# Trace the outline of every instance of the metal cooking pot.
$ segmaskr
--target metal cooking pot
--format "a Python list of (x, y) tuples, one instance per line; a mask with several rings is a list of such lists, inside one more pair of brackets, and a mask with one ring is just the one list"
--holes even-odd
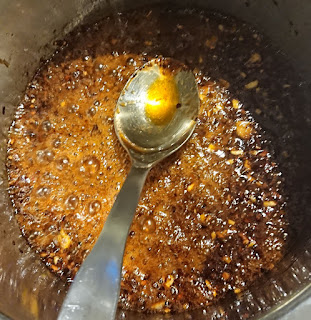
[[(16, 0), (0, 0), (0, 7), (0, 239), (0, 313), (0, 319), (5, 319), (5, 315), (13, 319), (55, 319), (67, 287), (46, 269), (34, 252), (30, 250), (20, 233), (7, 192), (7, 185), (5, 165), (7, 132), (17, 104), (28, 82), (39, 64), (41, 57), (47, 57), (55, 49), (54, 40), (60, 39), (78, 24), (85, 21), (89, 22), (127, 8), (167, 1), (119, 0), (56, 0), (52, 1)], [(263, 277), (238, 299), (231, 297), (214, 306), (210, 306), (205, 315), (195, 313), (185, 313), (181, 315), (139, 315), (120, 311), (118, 317), (122, 319), (148, 319), (152, 320), (169, 319), (244, 319), (248, 318), (279, 319), (299, 304), (305, 306), (311, 294), (311, 193), (310, 189), (311, 169), (310, 165), (311, 115), (310, 100), (311, 66), (310, 62), (311, 50), (311, 2), (307, 0), (208, 0), (187, 1), (177, 0), (172, 2), (181, 5), (206, 7), (215, 9), (242, 19), (256, 26), (259, 30), (268, 35), (274, 44), (287, 54), (292, 64), (301, 75), (302, 79), (296, 87), (304, 91), (304, 103), (294, 103), (289, 96), (290, 109), (284, 107), (283, 116), (292, 129), (290, 132), (277, 131), (277, 136), (291, 137), (285, 141), (295, 144), (295, 163), (290, 181), (299, 200), (295, 208), (301, 208), (293, 212), (292, 219), (295, 224), (294, 238), (285, 257), (276, 269)], [(308, 319), (307, 315), (303, 316), (301, 306), (296, 313), (296, 319)], [(258, 120), (268, 133), (273, 129)]]

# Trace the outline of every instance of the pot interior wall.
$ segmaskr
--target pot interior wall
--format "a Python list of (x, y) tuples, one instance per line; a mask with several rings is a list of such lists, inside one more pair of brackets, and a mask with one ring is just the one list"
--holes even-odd
[[(40, 58), (48, 55), (55, 50), (54, 40), (59, 39), (82, 21), (94, 21), (104, 15), (113, 14), (133, 6), (133, 2), (124, 0), (108, 1), (94, 1), (82, 0), (43, 2), (39, 4), (29, 0), (22, 1), (2, 1), (0, 5), (0, 139), (0, 301), (0, 311), (14, 319), (55, 319), (58, 310), (66, 290), (65, 286), (45, 268), (36, 255), (28, 247), (20, 232), (13, 216), (13, 209), (8, 198), (5, 164), (7, 133), (13, 114), (27, 83), (40, 63)], [(195, 6), (212, 8), (245, 20), (255, 25), (272, 39), (273, 43), (284, 51), (303, 78), (298, 80), (299, 98), (289, 97), (289, 105), (284, 107), (281, 111), (291, 130), (274, 127), (273, 119), (256, 117), (274, 141), (277, 155), (287, 143), (295, 144), (295, 158), (289, 158), (284, 166), (284, 171), (289, 173), (293, 201), (291, 219), (294, 225), (292, 239), (287, 255), (275, 271), (261, 279), (260, 287), (257, 283), (239, 300), (222, 301), (221, 305), (210, 308), (206, 318), (220, 316), (223, 309), (232, 311), (230, 319), (247, 314), (264, 314), (266, 310), (273, 308), (296, 297), (299, 291), (307, 290), (310, 285), (310, 276), (311, 254), (307, 251), (310, 246), (310, 185), (311, 171), (308, 165), (310, 161), (310, 95), (311, 65), (308, 60), (311, 55), (311, 26), (309, 22), (311, 11), (311, 5), (309, 1), (272, 0), (263, 2), (259, 0), (225, 0), (171, 1), (178, 5)], [(127, 314), (127, 319), (168, 319), (161, 315), (141, 316)], [(199, 314), (186, 314), (170, 317), (174, 319), (200, 319)], [(147, 4), (162, 2), (159, 0), (147, 1), (135, 1), (135, 7)]]

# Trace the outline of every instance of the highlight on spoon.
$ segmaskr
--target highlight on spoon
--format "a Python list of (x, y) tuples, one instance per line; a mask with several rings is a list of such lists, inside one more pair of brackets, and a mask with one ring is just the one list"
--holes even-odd
[(160, 70), (160, 74), (158, 78), (153, 82), (147, 92), (146, 103), (145, 107), (146, 117), (150, 119), (154, 124), (159, 125), (164, 125), (170, 122), (175, 114), (177, 108), (181, 105), (179, 101), (180, 98), (178, 89), (173, 74), (165, 74)]
[(125, 86), (121, 94), (117, 103), (115, 115), (115, 130), (122, 143), (127, 149), (131, 149), (147, 153), (170, 149), (174, 146), (184, 142), (192, 132), (196, 123), (196, 118), (198, 114), (200, 103), (197, 86), (194, 76), (191, 70), (180, 62), (170, 58), (158, 58), (148, 62), (135, 72), (131, 77)]

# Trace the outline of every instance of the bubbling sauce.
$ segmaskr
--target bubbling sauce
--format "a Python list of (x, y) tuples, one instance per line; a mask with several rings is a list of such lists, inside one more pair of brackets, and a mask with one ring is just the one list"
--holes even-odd
[[(261, 36), (240, 22), (230, 18), (195, 10), (172, 10), (156, 8), (125, 13), (117, 18), (108, 17), (93, 25), (80, 28), (72, 32), (64, 44), (38, 71), (29, 85), (19, 107), (10, 132), (7, 163), (11, 196), (16, 210), (16, 218), (25, 237), (50, 270), (66, 280), (73, 279), (81, 264), (94, 245), (130, 167), (129, 157), (118, 141), (113, 128), (114, 109), (121, 90), (133, 72), (147, 61), (161, 55), (174, 58), (189, 66), (195, 75), (201, 100), (201, 105), (196, 128), (191, 138), (181, 149), (151, 170), (143, 190), (130, 231), (124, 255), (120, 302), (121, 308), (149, 312), (177, 312), (205, 307), (231, 291), (238, 295), (266, 270), (271, 270), (282, 257), (287, 233), (287, 226), (281, 174), (266, 145), (262, 131), (244, 105), (233, 93), (225, 73), (217, 77), (227, 63), (228, 69), (240, 74), (235, 80), (242, 82), (245, 91), (259, 91), (261, 83), (256, 78), (246, 79), (246, 73), (236, 68), (246, 62), (251, 70), (262, 70)], [(174, 95), (171, 100), (178, 103), (178, 98)], [(156, 86), (150, 97), (159, 90)], [(150, 117), (157, 119), (150, 110)], [(122, 21), (122, 32), (118, 29)]]

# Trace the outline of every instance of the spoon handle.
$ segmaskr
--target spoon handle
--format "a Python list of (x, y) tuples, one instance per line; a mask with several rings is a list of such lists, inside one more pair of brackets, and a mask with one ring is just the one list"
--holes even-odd
[(124, 250), (129, 231), (136, 209), (145, 180), (149, 170), (148, 168), (138, 168), (133, 165), (120, 191), (105, 223), (104, 227), (94, 247), (82, 265), (74, 280), (66, 297), (57, 320), (78, 320), (82, 319), (103, 320), (111, 320), (115, 319), (116, 311), (120, 293), (120, 284)]

